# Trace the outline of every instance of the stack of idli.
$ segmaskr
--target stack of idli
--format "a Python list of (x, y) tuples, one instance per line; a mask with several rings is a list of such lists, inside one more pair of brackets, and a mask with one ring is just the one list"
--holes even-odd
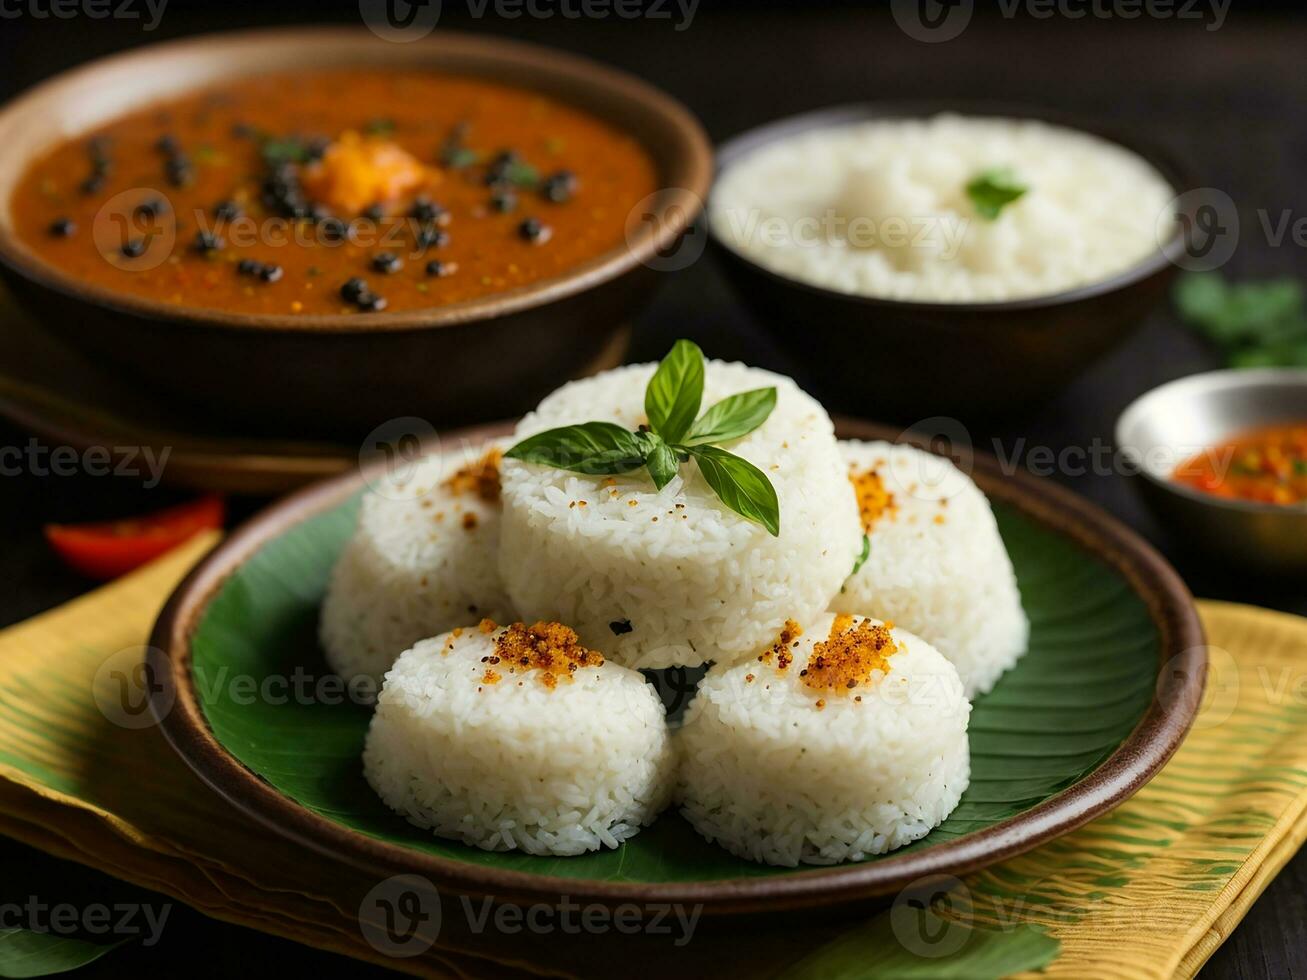
[[(756, 427), (724, 445), (767, 476), (779, 506), (778, 534), (726, 506), (688, 453), (660, 490), (646, 470), (594, 475), (501, 455), (508, 445), (558, 427), (605, 421), (639, 434), (647, 423), (644, 394), (657, 365), (624, 367), (563, 386), (520, 422), (513, 438), (457, 462), (439, 456), (365, 497), (354, 536), (338, 561), (323, 613), (322, 634), (330, 665), (344, 676), (385, 677), (363, 754), (366, 778), (391, 809), (434, 834), (486, 849), (566, 856), (621, 845), (674, 800), (701, 835), (743, 858), (779, 865), (828, 864), (881, 854), (929, 834), (956, 806), (969, 781), (968, 698), (988, 690), (1025, 650), (1028, 628), (1010, 561), (983, 493), (950, 463), (914, 449), (878, 443), (838, 443), (826, 410), (787, 378), (739, 364), (704, 361), (703, 402), (774, 387), (775, 406)], [(639, 671), (710, 665), (674, 737), (656, 690)]]

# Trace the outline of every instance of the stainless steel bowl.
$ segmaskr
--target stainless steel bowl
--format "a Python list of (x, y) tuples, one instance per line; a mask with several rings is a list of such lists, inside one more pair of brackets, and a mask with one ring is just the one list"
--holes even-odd
[(1307, 570), (1307, 506), (1284, 506), (1221, 498), (1179, 484), (1171, 477), (1177, 465), (1247, 429), (1264, 425), (1307, 421), (1307, 369), (1266, 369), (1210, 372), (1176, 380), (1146, 393), (1126, 408), (1116, 425), (1116, 442), (1154, 513), (1182, 543), (1192, 544), (1253, 570), (1276, 572)]

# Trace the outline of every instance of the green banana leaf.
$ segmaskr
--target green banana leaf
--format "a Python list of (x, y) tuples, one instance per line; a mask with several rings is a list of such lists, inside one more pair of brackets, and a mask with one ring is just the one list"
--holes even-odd
[[(206, 612), (193, 639), (193, 669), (202, 708), (218, 740), (247, 767), (302, 806), (359, 833), (411, 849), (473, 864), (578, 879), (630, 882), (682, 882), (803, 873), (748, 863), (701, 839), (679, 815), (670, 811), (620, 849), (567, 858), (489, 852), (434, 837), (387, 810), (362, 778), (361, 751), (371, 710), (352, 703), (324, 704), (320, 698), (250, 698), (248, 689), (226, 682), (235, 675), (329, 677), (316, 638), (318, 611), (333, 561), (352, 531), (358, 498), (297, 525), (264, 547), (225, 582)], [(1157, 674), (1159, 637), (1143, 603), (1119, 574), (1068, 540), (1001, 504), (994, 509), (1014, 564), (1032, 628), (1030, 652), (986, 695), (976, 700), (971, 718), (972, 779), (958, 807), (940, 827), (908, 848), (922, 849), (986, 828), (1032, 807), (1073, 784), (1104, 761), (1132, 730), (1150, 703)]]

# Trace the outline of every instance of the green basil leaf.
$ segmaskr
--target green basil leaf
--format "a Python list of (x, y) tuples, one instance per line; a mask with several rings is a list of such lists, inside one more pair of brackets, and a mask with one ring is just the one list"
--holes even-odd
[(0, 978), (26, 978), (52, 975), (74, 970), (98, 959), (127, 940), (105, 945), (98, 945), (75, 938), (17, 928), (0, 929)]
[(589, 422), (544, 431), (523, 440), (504, 453), (507, 457), (530, 463), (592, 475), (625, 473), (637, 469), (644, 464), (649, 445), (632, 432), (615, 424), (606, 422)]
[(699, 347), (691, 341), (682, 339), (677, 341), (670, 352), (661, 362), (648, 384), (645, 395), (645, 411), (651, 429), (669, 443), (679, 443), (694, 422), (702, 401), (704, 378), (704, 357)]
[(760, 524), (773, 536), (778, 536), (780, 528), (779, 502), (774, 488), (764, 473), (747, 460), (716, 447), (687, 447), (691, 455), (695, 458), (706, 481), (725, 505), (733, 511), (750, 520)]
[(862, 544), (861, 551), (851, 571), (850, 577), (855, 576), (868, 559), (870, 554), (870, 540), (869, 535), (864, 534), (862, 538)]
[(645, 463), (657, 489), (661, 490), (676, 476), (679, 468), (679, 462), (671, 448), (659, 437), (653, 436), (652, 445), (646, 457)]
[(997, 219), (1003, 207), (1017, 200), (1027, 192), (1028, 187), (1021, 183), (1011, 168), (1003, 167), (995, 167), (980, 173), (966, 185), (966, 191), (976, 210), (981, 216), (989, 220)]
[(721, 443), (739, 438), (753, 431), (763, 424), (775, 408), (777, 394), (774, 386), (744, 392), (729, 396), (716, 403), (696, 421), (683, 441), (686, 446)]

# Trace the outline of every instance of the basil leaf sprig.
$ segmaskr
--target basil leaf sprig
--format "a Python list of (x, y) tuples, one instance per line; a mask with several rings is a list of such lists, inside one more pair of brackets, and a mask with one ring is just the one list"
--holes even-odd
[(676, 476), (681, 465), (694, 458), (705, 481), (726, 507), (778, 537), (780, 528), (779, 505), (774, 487), (764, 473), (750, 462), (719, 447), (761, 427), (775, 407), (777, 395), (775, 387), (755, 389), (726, 397), (701, 414), (706, 362), (699, 346), (687, 340), (679, 340), (659, 365), (645, 391), (645, 413), (649, 424), (633, 432), (613, 423), (596, 421), (550, 429), (520, 441), (504, 454), (511, 459), (591, 475), (617, 475), (645, 467), (658, 490), (664, 487)]
[(981, 172), (966, 185), (966, 192), (976, 210), (983, 218), (992, 221), (997, 219), (1003, 207), (1021, 198), (1029, 189), (1018, 178), (1010, 167), (994, 167)]

